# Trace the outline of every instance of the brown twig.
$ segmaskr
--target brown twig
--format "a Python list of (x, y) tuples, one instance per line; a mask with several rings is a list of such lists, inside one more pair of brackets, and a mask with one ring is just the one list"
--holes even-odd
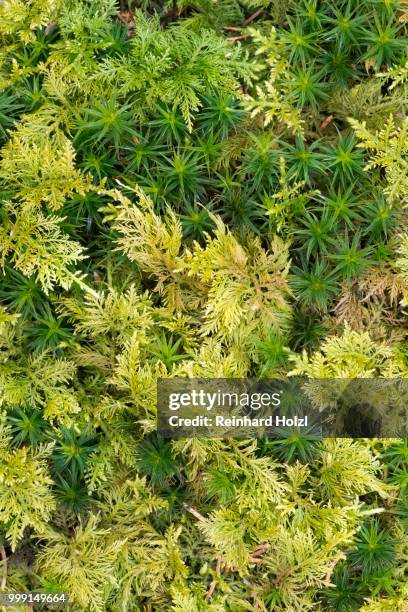
[(134, 13), (131, 11), (123, 11), (117, 15), (122, 24), (127, 25), (129, 25), (133, 23), (134, 17)]
[(333, 574), (335, 568), (337, 564), (340, 560), (345, 558), (345, 555), (343, 551), (339, 551), (333, 559), (329, 565), (325, 578), (323, 582), (324, 586), (328, 587), (331, 583), (331, 578)]
[(7, 556), (6, 551), (4, 545), (2, 545), (1, 550), (1, 554), (3, 565), (3, 573), (0, 587), (3, 592), (6, 588), (7, 580), (8, 567), (7, 560)]
[(209, 521), (208, 520), (194, 508), (188, 504), (183, 502), (182, 504), (183, 508), (193, 515), (196, 518), (200, 521), (205, 523)]
[[(216, 579), (214, 578), (211, 583), (207, 592), (205, 600), (206, 599), (207, 600), (211, 597), (215, 590), (216, 586)], [(219, 575), (221, 574), (221, 564), (222, 560), (220, 555), (218, 555), (217, 558), (216, 570), (216, 574)]]
[(326, 129), (333, 120), (334, 116), (331, 114), (321, 123), (320, 128), (321, 129), (323, 130)]
[(47, 25), (44, 32), (46, 36), (47, 36), (53, 32), (55, 30), (57, 26), (56, 22), (51, 22), (51, 23)]
[(252, 35), (248, 34), (246, 35), (242, 35), (238, 36), (230, 37), (227, 38), (228, 41), (237, 41), (246, 39), (250, 37)]
[(242, 30), (242, 27), (228, 26), (226, 26), (222, 28), (227, 31), (238, 31), (238, 32)]
[(252, 552), (251, 559), (254, 558), (262, 556), (270, 547), (270, 544), (268, 543), (265, 543), (258, 545), (253, 553)]
[(261, 556), (270, 548), (270, 544), (268, 543), (265, 543), (258, 545), (254, 551), (250, 556), (249, 558), (251, 563), (261, 563), (262, 561)]
[(243, 26), (245, 26), (249, 24), (254, 20), (260, 15), (262, 14), (264, 9), (262, 8), (260, 8), (243, 22)]

